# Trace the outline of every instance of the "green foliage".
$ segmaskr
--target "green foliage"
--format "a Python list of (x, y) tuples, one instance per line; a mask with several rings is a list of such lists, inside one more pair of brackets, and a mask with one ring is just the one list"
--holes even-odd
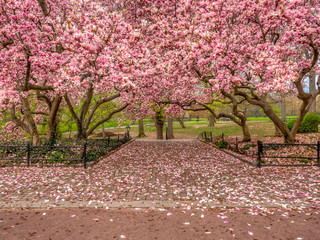
[(244, 150), (248, 150), (252, 147), (255, 147), (257, 145), (255, 144), (246, 144), (243, 148)]
[[(304, 118), (301, 124), (298, 129), (298, 133), (314, 133), (318, 132), (318, 126), (320, 123), (320, 116), (315, 113), (308, 113)], [(290, 131), (292, 129), (294, 124), (296, 120), (291, 120), (286, 123), (286, 124)]]
[(292, 130), (293, 126), (296, 121), (297, 120), (290, 120), (286, 122), (286, 125), (290, 131)]
[(101, 151), (94, 149), (96, 150), (89, 150), (87, 153), (87, 161), (92, 162), (93, 162), (97, 161), (100, 157), (101, 156), (105, 154), (107, 152), (102, 153)]
[[(118, 136), (113, 136), (116, 138), (106, 139), (94, 139), (78, 140), (74, 139), (66, 140), (57, 140), (54, 145), (47, 145), (51, 143), (46, 141), (44, 146), (30, 146), (30, 159), (32, 159), (32, 164), (51, 164), (62, 163), (66, 165), (77, 164), (83, 159), (83, 150), (82, 146), (87, 142), (86, 162), (93, 162), (97, 161), (100, 157), (117, 148), (126, 142), (130, 140), (121, 136), (118, 141)], [(27, 155), (27, 147), (26, 143), (17, 142), (15, 143), (9, 143), (14, 146), (8, 146), (7, 143), (1, 143), (7, 147), (0, 147), (0, 158), (13, 159), (11, 160), (20, 159), (24, 159), (22, 162), (26, 163)], [(68, 159), (79, 159), (80, 161), (68, 161)], [(15, 163), (12, 160), (11, 163)]]
[(218, 141), (216, 144), (217, 147), (221, 149), (226, 148), (227, 148), (229, 144), (227, 143), (229, 142), (225, 141), (221, 140), (222, 141)]
[(303, 158), (301, 159), (299, 159), (297, 160), (301, 163), (309, 163), (313, 161), (311, 159)]
[[(247, 121), (270, 121), (271, 123), (271, 119), (268, 117), (247, 117)], [(289, 120), (295, 120), (299, 117), (297, 116), (286, 116), (286, 119)]]
[[(274, 113), (278, 115), (281, 113), (281, 109), (280, 111), (274, 104), (270, 104), (271, 107)], [(264, 113), (263, 109), (259, 110), (263, 113)]]
[(49, 156), (50, 159), (62, 159), (67, 158), (67, 155), (64, 153), (60, 151), (56, 151), (58, 152), (54, 152), (50, 155)]

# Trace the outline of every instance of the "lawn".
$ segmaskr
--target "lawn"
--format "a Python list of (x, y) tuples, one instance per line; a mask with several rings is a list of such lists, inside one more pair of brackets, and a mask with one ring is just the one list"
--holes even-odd
[[(241, 136), (242, 132), (241, 127), (232, 122), (217, 122), (214, 127), (207, 127), (209, 122), (203, 121), (196, 122), (190, 121), (185, 122), (186, 127), (187, 128), (183, 129), (178, 122), (174, 122), (174, 133), (179, 133), (188, 135), (191, 137), (195, 137), (205, 131), (212, 131), (214, 136), (218, 136), (223, 133), (227, 136)], [(248, 126), (252, 135), (258, 135), (260, 139), (264, 136), (274, 134), (274, 127), (272, 121), (249, 121)], [(152, 132), (156, 132), (156, 129), (154, 125), (150, 125), (145, 126), (145, 133)], [(138, 127), (132, 127), (131, 130), (133, 132), (138, 132)], [(165, 127), (164, 130), (165, 133)]]
[[(199, 118), (198, 122), (195, 117), (190, 120), (185, 120), (186, 129), (182, 129), (178, 122), (174, 122), (174, 132), (179, 133), (195, 136), (205, 131), (213, 131), (214, 136), (220, 135), (223, 133), (228, 136), (235, 136), (242, 135), (241, 127), (240, 127), (231, 121), (218, 121), (213, 128), (207, 128), (208, 122), (206, 118)], [(250, 133), (253, 135), (257, 135), (261, 136), (267, 135), (271, 135), (274, 133), (274, 129), (273, 125), (268, 117), (248, 117), (248, 125), (250, 129)], [(130, 125), (130, 120), (126, 120), (120, 124), (116, 119), (112, 119), (107, 122), (103, 123), (105, 128), (115, 128)], [(156, 132), (155, 126), (150, 126), (155, 124), (153, 119), (144, 119), (145, 128), (145, 132)], [(70, 130), (69, 126), (64, 123), (60, 123), (59, 128), (60, 132), (69, 132)], [(137, 128), (138, 121), (131, 124), (131, 132), (138, 132), (138, 126)], [(71, 127), (71, 131), (76, 131), (77, 129), (76, 124), (72, 122)], [(296, 119), (298, 116), (287, 116), (287, 120)], [(101, 125), (96, 129), (101, 131)]]
[[(185, 125), (187, 129), (183, 129), (178, 122), (174, 121), (174, 133), (183, 134), (187, 139), (188, 137), (195, 138), (200, 134), (205, 131), (213, 132), (213, 136), (218, 136), (223, 133), (227, 136), (242, 136), (242, 128), (231, 121), (223, 121), (221, 120), (216, 122), (214, 127), (208, 127), (208, 122), (206, 118), (200, 118), (198, 122), (194, 117), (193, 119), (189, 120), (184, 120)], [(274, 126), (270, 119), (266, 117), (249, 117), (247, 123), (250, 130), (251, 135), (257, 135), (261, 138), (267, 135), (273, 135), (275, 131)], [(104, 124), (106, 128), (116, 128), (112, 132), (122, 132), (125, 130), (122, 128), (118, 128), (116, 127), (122, 126), (126, 126), (130, 124), (129, 120), (124, 121), (123, 123), (119, 123), (116, 119), (112, 119)], [(154, 119), (144, 119), (144, 128), (146, 133), (155, 133), (156, 129), (154, 125)], [(138, 133), (138, 120), (131, 125), (130, 131), (134, 133)], [(63, 132), (68, 132), (67, 126), (65, 125), (59, 129)], [(298, 116), (287, 116), (287, 120), (296, 119)], [(76, 125), (72, 126), (72, 131), (76, 131)], [(163, 130), (165, 133), (167, 124), (166, 122)], [(96, 130), (101, 132), (101, 126)]]

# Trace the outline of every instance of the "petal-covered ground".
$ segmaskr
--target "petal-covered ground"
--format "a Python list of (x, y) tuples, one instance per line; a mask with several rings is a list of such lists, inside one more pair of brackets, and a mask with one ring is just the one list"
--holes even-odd
[(235, 209), (221, 209), (215, 208), (211, 210), (153, 209), (96, 209), (92, 208), (88, 209), (71, 208), (73, 209), (11, 210), (0, 210), (0, 239), (19, 240), (23, 239), (28, 240), (38, 239), (45, 240), (80, 240), (97, 239), (106, 240), (113, 239), (144, 240), (196, 240), (200, 239), (221, 240), (236, 240), (258, 239), (263, 240), (316, 240), (320, 233), (319, 222), (319, 215), (312, 211), (303, 212), (291, 210), (272, 210), (273, 214), (251, 215), (244, 210), (239, 211)]
[(172, 203), (176, 205), (205, 206), (209, 207), (220, 206), (231, 206), (263, 208), (268, 207), (318, 207), (320, 202), (320, 167), (265, 168), (257, 169), (198, 141), (135, 141), (103, 160), (93, 167), (86, 170), (78, 168), (2, 168), (0, 175), (0, 207), (21, 207), (73, 206), (116, 206), (130, 202), (137, 207), (141, 203), (147, 204)]

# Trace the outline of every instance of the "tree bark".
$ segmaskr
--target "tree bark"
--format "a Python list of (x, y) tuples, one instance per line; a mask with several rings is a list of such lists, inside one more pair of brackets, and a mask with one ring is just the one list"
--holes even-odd
[(278, 130), (280, 130), (283, 135), (285, 139), (285, 142), (290, 143), (294, 142), (294, 137), (295, 139), (293, 132), (291, 132), (285, 124), (274, 112), (271, 106), (266, 102), (264, 102), (262, 109), (263, 109), (265, 114), (270, 118), (275, 125)]
[[(314, 94), (316, 91), (316, 86), (315, 88), (316, 80), (316, 75), (315, 71), (310, 71), (309, 78), (309, 93)], [(316, 98), (312, 103), (310, 108), (309, 111), (310, 112), (316, 112)]]
[(167, 139), (172, 139), (174, 138), (173, 129), (173, 120), (172, 118), (168, 118), (168, 126), (167, 135)]
[(179, 123), (184, 130), (186, 127), (182, 118), (176, 118)]
[[(221, 91), (223, 95), (231, 100), (232, 104), (232, 111), (234, 116), (231, 118), (230, 119), (234, 121), (237, 124), (241, 126), (243, 134), (243, 142), (246, 142), (251, 141), (251, 137), (248, 126), (247, 125), (247, 119), (245, 113), (240, 111), (238, 108), (239, 104), (241, 104), (241, 102), (238, 102), (238, 101), (234, 95), (235, 94), (228, 93), (225, 91), (223, 90)], [(239, 120), (234, 117), (238, 117), (240, 120), (240, 124), (239, 122), (238, 124)]]
[(245, 121), (243, 121), (245, 122), (241, 121), (241, 126), (243, 134), (243, 140), (241, 141), (246, 142), (247, 142), (251, 141), (251, 137), (248, 126), (247, 125)]
[(120, 112), (124, 110), (129, 104), (126, 104), (120, 107), (108, 114), (108, 116), (107, 116), (96, 123), (89, 129), (86, 129), (85, 127), (86, 132), (85, 133), (86, 138), (90, 136), (96, 128), (100, 126), (103, 123), (111, 119), (115, 114)]
[(281, 101), (281, 118), (283, 122), (286, 122), (286, 111), (285, 98), (282, 98)]
[(129, 104), (126, 104), (118, 108), (110, 113), (105, 117), (90, 127), (90, 124), (92, 120), (92, 118), (96, 110), (103, 104), (111, 101), (115, 99), (121, 95), (117, 94), (116, 94), (107, 98), (104, 98), (95, 103), (95, 104), (91, 109), (88, 116), (87, 117), (88, 110), (89, 112), (91, 102), (94, 94), (94, 90), (92, 86), (87, 90), (87, 93), (86, 98), (81, 108), (81, 109), (78, 117), (72, 105), (71, 101), (68, 96), (69, 95), (65, 95), (65, 99), (73, 118), (77, 125), (77, 138), (80, 139), (85, 139), (97, 128), (103, 123), (111, 119), (113, 115), (125, 109)]
[(160, 111), (158, 111), (157, 113), (156, 111), (155, 118), (155, 124), (157, 131), (157, 138), (158, 140), (162, 140), (163, 138), (163, 131), (164, 119)]
[(208, 118), (209, 122), (208, 127), (214, 127), (215, 120), (214, 116), (210, 114)]
[(144, 124), (143, 119), (139, 119), (138, 122), (139, 128), (139, 132), (138, 136), (139, 138), (144, 137), (146, 136), (144, 130)]
[(279, 128), (275, 125), (274, 124), (275, 128), (275, 136), (278, 137), (282, 137), (283, 136), (282, 133)]
[(252, 92), (253, 96), (252, 98), (245, 92), (238, 90), (240, 89), (235, 88), (235, 94), (241, 96), (245, 97), (245, 98), (250, 104), (255, 105), (261, 107), (266, 115), (270, 118), (272, 122), (276, 125), (283, 135), (285, 139), (286, 140), (284, 141), (289, 143), (294, 142), (294, 135), (288, 128), (285, 124), (274, 112), (272, 108), (266, 99), (267, 99), (267, 95), (259, 96)]
[(25, 119), (27, 123), (29, 129), (30, 135), (32, 139), (32, 144), (34, 145), (38, 145), (41, 143), (39, 134), (36, 123), (35, 123), (30, 110), (29, 102), (27, 98), (21, 97), (22, 103), (22, 105), (24, 112)]
[(45, 0), (38, 0), (38, 2), (42, 10), (44, 15), (47, 16), (49, 15), (48, 10), (47, 4)]
[(59, 107), (62, 101), (62, 97), (58, 95), (57, 95), (54, 100), (51, 107), (48, 119), (47, 138), (46, 136), (47, 141), (52, 142), (54, 142), (57, 136), (58, 115)]

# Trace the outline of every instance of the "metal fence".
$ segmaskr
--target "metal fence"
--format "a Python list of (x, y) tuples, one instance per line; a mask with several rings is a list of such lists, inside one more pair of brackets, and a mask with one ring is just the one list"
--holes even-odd
[(120, 146), (131, 139), (130, 135), (127, 133), (125, 134), (120, 134), (109, 136), (105, 139), (88, 139), (84, 141), (78, 141), (74, 142), (66, 140), (58, 140), (56, 145), (31, 145), (30, 143), (24, 144), (4, 144), (0, 145), (0, 166), (4, 167), (19, 164), (23, 166), (29, 167), (33, 165), (38, 166), (48, 165), (63, 166), (70, 165), (74, 166), (76, 164), (81, 166), (86, 169), (89, 161), (96, 161), (99, 157), (104, 155), (108, 152)]
[[(261, 141), (257, 141), (257, 145), (248, 143), (247, 145), (249, 148), (245, 146), (240, 147), (240, 145), (237, 137), (232, 140), (226, 140), (224, 133), (223, 135), (214, 138), (212, 132), (205, 132), (207, 131), (201, 133), (198, 137), (199, 140), (207, 142), (212, 142), (217, 145), (218, 148), (227, 149), (242, 155), (246, 155), (252, 157), (256, 157), (257, 161), (254, 165), (258, 167), (269, 166), (276, 166), (280, 167), (291, 166), (311, 166), (315, 165), (320, 167), (320, 140), (316, 143), (312, 144), (298, 143), (264, 143)], [(267, 150), (275, 150), (281, 154), (280, 149), (286, 147), (297, 147), (302, 146), (307, 147), (314, 150), (313, 154), (307, 156), (306, 152), (299, 155), (297, 153), (293, 154), (290, 152), (295, 152), (291, 149), (289, 154), (279, 155), (273, 155)], [(276, 164), (272, 163), (266, 163), (265, 160), (268, 159), (295, 159), (299, 161), (305, 163), (298, 163), (294, 161), (292, 162), (288, 161), (283, 163)], [(252, 151), (248, 152), (246, 151), (250, 148), (256, 148)]]
[[(263, 143), (262, 141), (258, 141), (257, 163), (258, 167), (267, 166), (310, 166), (310, 164), (265, 164), (263, 159), (281, 159), (279, 158), (286, 159), (298, 159), (317, 160), (312, 164), (320, 166), (320, 141), (319, 141), (315, 144), (310, 144), (282, 143)], [(266, 150), (270, 149), (277, 150), (281, 147), (288, 147), (291, 146), (302, 146), (314, 148), (316, 152), (316, 157), (304, 156), (278, 156), (266, 155)]]
[(29, 168), (33, 164), (38, 164), (45, 165), (52, 164), (65, 165), (65, 163), (71, 164), (74, 163), (81, 163), (84, 168), (87, 168), (87, 161), (86, 157), (87, 149), (87, 144), (85, 143), (81, 146), (58, 146), (32, 145), (29, 143), (25, 145), (0, 145), (0, 162), (2, 166), (11, 165), (10, 163), (21, 163)]
[(208, 142), (212, 142), (213, 140), (213, 136), (212, 132), (210, 132), (204, 131), (206, 132), (202, 132), (198, 137), (198, 139), (204, 141)]

